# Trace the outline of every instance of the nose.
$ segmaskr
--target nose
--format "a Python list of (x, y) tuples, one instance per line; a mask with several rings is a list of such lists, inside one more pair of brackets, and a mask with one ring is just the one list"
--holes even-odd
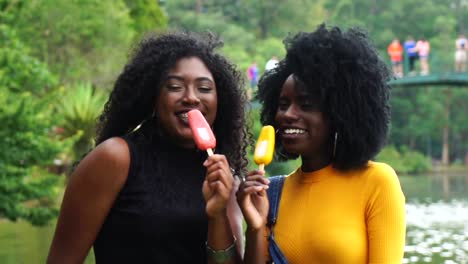
[(299, 110), (297, 106), (293, 104), (292, 104), (283, 112), (283, 116), (286, 121), (293, 121), (299, 119)]
[(192, 105), (196, 105), (200, 103), (200, 100), (197, 94), (194, 89), (190, 88), (186, 89), (186, 90), (184, 94), (183, 101), (185, 104)]

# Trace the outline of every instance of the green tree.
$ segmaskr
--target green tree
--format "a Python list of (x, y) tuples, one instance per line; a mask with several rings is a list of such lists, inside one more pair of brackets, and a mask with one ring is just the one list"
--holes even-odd
[(451, 120), (452, 136), (450, 140), (453, 147), (454, 156), (453, 160), (461, 162), (468, 166), (468, 115), (465, 113), (468, 113), (468, 104), (465, 102), (468, 102), (468, 89), (464, 88), (458, 89), (453, 89), (452, 93), (453, 95), (452, 103), (453, 107), (451, 113)]
[(0, 25), (0, 35), (4, 44), (0, 48), (0, 121), (2, 125), (0, 129), (0, 217), (5, 217), (11, 220), (22, 218), (36, 224), (43, 224), (56, 215), (57, 210), (54, 206), (56, 192), (53, 190), (58, 178), (46, 170), (53, 162), (62, 149), (66, 148), (69, 142), (57, 140), (53, 135), (52, 106), (53, 98), (44, 94), (45, 88), (54, 86), (55, 79), (50, 73), (45, 65), (33, 57), (29, 55), (28, 50), (17, 38), (14, 31), (5, 25)]
[(31, 54), (47, 64), (53, 73), (57, 74), (63, 82), (73, 82), (86, 79), (101, 87), (109, 87), (111, 82), (115, 79), (115, 74), (120, 66), (124, 63), (129, 45), (135, 33), (132, 27), (132, 20), (129, 14), (129, 10), (122, 0), (103, 0), (99, 1), (93, 0), (69, 1), (33, 0), (29, 1), (16, 1), (17, 5), (10, 4), (9, 10), (12, 14), (4, 17), (6, 22), (16, 30), (21, 41), (31, 48)]
[(125, 2), (128, 7), (130, 11), (130, 15), (132, 19), (132, 26), (135, 31), (139, 35), (140, 35), (146, 32), (159, 30), (165, 28), (168, 22), (167, 18), (161, 9), (157, 1), (151, 0), (125, 0)]

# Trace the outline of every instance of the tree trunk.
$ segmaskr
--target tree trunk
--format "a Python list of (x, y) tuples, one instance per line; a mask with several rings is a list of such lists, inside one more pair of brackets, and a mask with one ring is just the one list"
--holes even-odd
[(267, 37), (268, 31), (268, 25), (269, 21), (267, 21), (267, 17), (268, 17), (266, 13), (269, 12), (266, 10), (268, 10), (264, 2), (263, 4), (263, 1), (260, 10), (260, 17), (259, 22), (260, 32), (260, 36), (263, 40), (264, 39)]
[(409, 148), (410, 150), (414, 150), (415, 149), (416, 141), (415, 137), (411, 137), (409, 141)]
[(468, 147), (465, 148), (464, 162), (465, 166), (468, 166)]
[(448, 165), (449, 163), (449, 128), (447, 123), (443, 128), (442, 143), (443, 141), (442, 150), (442, 165)]
[(450, 126), (449, 128), (450, 120), (450, 113), (451, 93), (450, 88), (445, 88), (446, 100), (444, 110), (445, 123), (443, 128), (442, 139), (442, 165), (449, 165), (449, 151), (450, 149), (449, 144), (449, 140)]
[(203, 5), (203, 0), (197, 0), (196, 3), (196, 12), (197, 14), (201, 14), (202, 13)]

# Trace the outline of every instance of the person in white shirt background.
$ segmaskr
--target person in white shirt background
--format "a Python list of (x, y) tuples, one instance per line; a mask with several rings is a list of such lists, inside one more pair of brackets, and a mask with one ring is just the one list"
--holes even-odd
[(277, 56), (272, 56), (267, 62), (265, 66), (265, 71), (268, 71), (276, 67), (278, 63), (278, 59)]

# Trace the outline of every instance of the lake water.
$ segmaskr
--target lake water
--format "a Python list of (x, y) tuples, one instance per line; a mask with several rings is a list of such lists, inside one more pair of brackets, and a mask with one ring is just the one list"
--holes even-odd
[[(437, 173), (433, 175), (415, 176), (399, 176), (407, 201), (407, 238), (403, 263), (419, 263), (468, 264), (468, 172), (447, 174)], [(34, 227), (22, 221), (15, 223), (0, 220), (0, 263), (4, 264), (31, 263), (45, 263), (47, 253), (53, 233), (55, 222), (43, 227)], [(85, 262), (89, 264), (94, 263), (94, 258), (92, 252)]]
[(405, 250), (405, 257), (403, 263), (421, 263), (468, 264), (468, 173), (442, 173), (426, 176), (417, 176), (399, 177), (407, 199), (407, 238)]

